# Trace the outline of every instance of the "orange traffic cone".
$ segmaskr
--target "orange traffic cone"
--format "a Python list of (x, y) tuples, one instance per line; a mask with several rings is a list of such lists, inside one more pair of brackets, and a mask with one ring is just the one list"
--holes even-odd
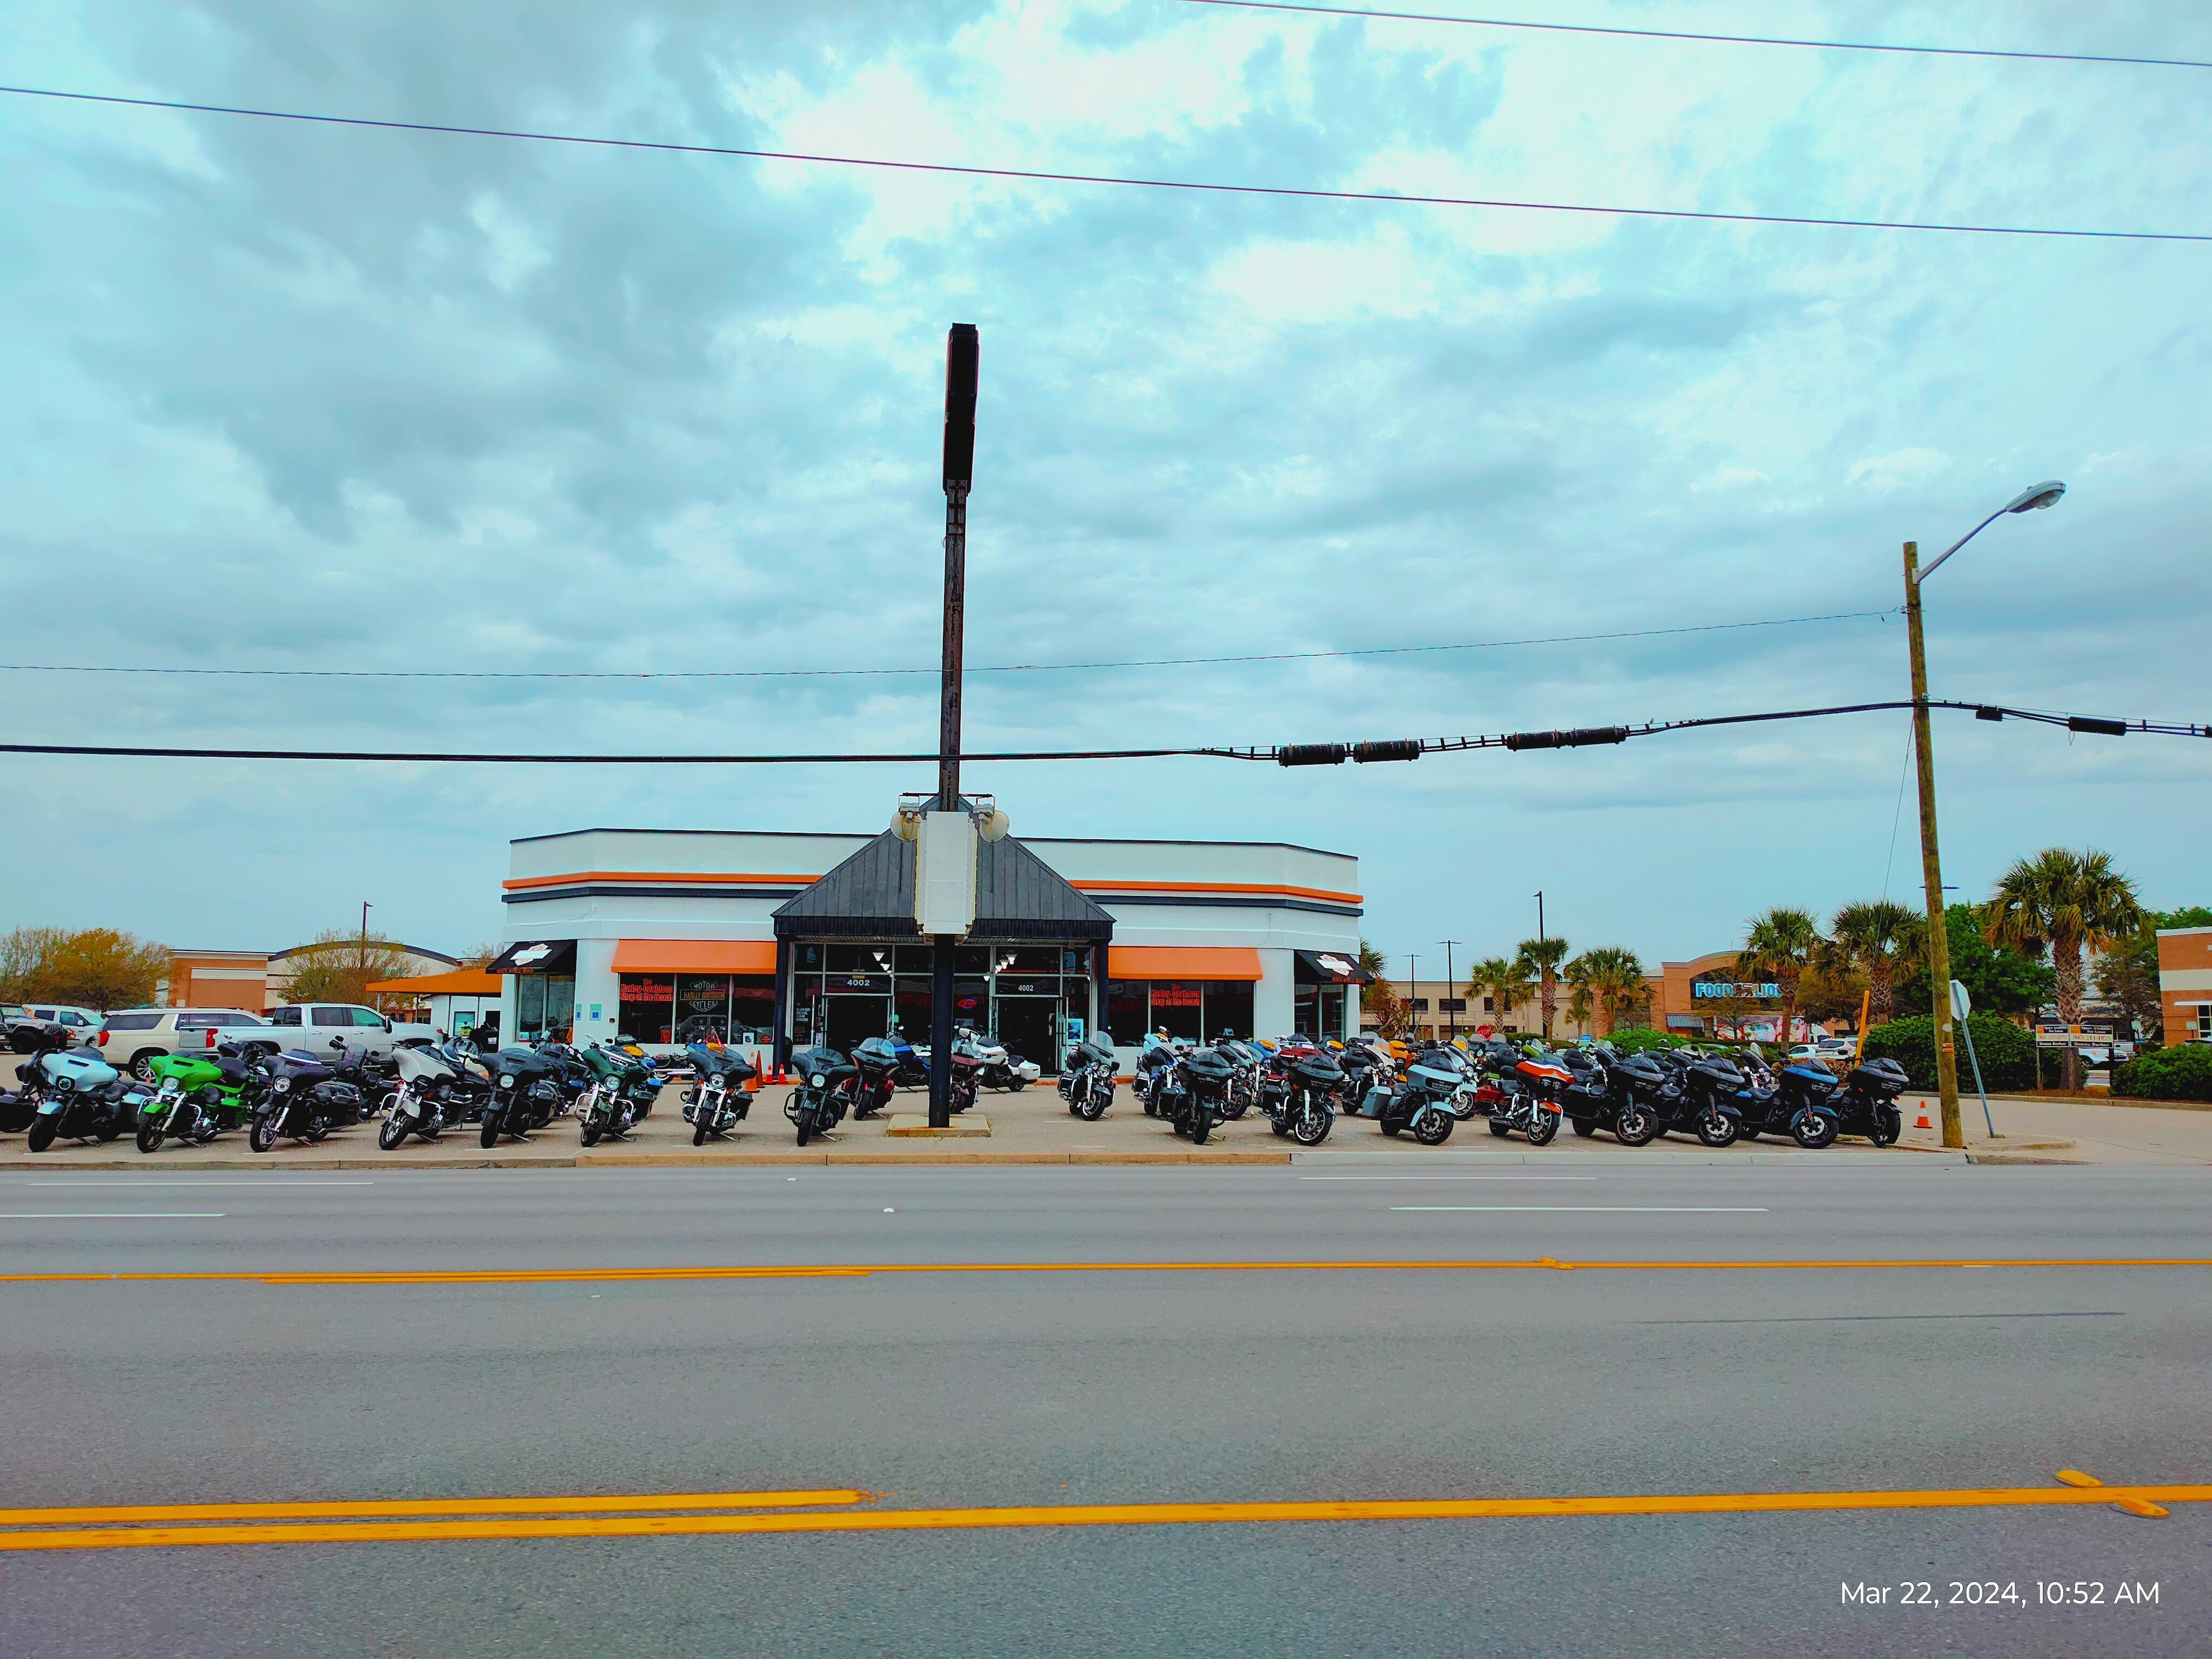
[(1928, 1130), (1934, 1128), (1928, 1117), (1926, 1103), (1923, 1102), (1920, 1107), (1918, 1118), (1913, 1127), (1917, 1129)]

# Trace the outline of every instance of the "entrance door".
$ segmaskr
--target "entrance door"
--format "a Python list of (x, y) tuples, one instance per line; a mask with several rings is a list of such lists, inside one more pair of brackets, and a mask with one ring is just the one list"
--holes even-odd
[(824, 1030), (818, 1039), (828, 1047), (848, 1054), (857, 1042), (886, 1034), (892, 1000), (884, 995), (831, 995), (823, 998)]
[(1059, 1073), (1062, 1046), (1061, 1012), (1058, 996), (1013, 996), (997, 997), (995, 1033), (1010, 1054), (1036, 1063), (1047, 1076)]

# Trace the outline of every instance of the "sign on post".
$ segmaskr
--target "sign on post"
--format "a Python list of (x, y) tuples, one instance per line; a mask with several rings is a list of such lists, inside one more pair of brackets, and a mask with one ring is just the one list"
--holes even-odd
[(915, 911), (919, 930), (924, 936), (965, 938), (974, 924), (976, 908), (978, 841), (975, 822), (967, 811), (957, 809), (930, 811), (922, 817), (918, 839)]

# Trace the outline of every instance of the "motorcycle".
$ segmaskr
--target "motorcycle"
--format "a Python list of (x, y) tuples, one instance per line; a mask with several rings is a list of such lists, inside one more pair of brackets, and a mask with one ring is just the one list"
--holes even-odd
[(491, 1094), (483, 1107), (479, 1126), (480, 1146), (486, 1150), (495, 1146), (503, 1135), (526, 1139), (531, 1129), (546, 1125), (563, 1101), (564, 1066), (560, 1056), (532, 1048), (505, 1047), (490, 1056)]
[(332, 1128), (360, 1121), (360, 1097), (355, 1086), (339, 1079), (334, 1067), (302, 1049), (289, 1049), (270, 1054), (261, 1045), (239, 1045), (250, 1079), (241, 1091), (241, 1099), (252, 1099), (252, 1117), (248, 1130), (248, 1147), (257, 1154), (270, 1152), (280, 1137), (312, 1144), (325, 1139)]
[(1374, 1120), (1385, 1135), (1395, 1137), (1409, 1132), (1419, 1144), (1433, 1147), (1448, 1140), (1459, 1122), (1477, 1113), (1476, 1088), (1466, 1057), (1458, 1051), (1439, 1048), (1420, 1051), (1407, 1066), (1402, 1079), (1389, 1082), (1379, 1066), (1367, 1068), (1373, 1080), (1360, 1102), (1358, 1115)]
[(1638, 1146), (1650, 1143), (1658, 1133), (1659, 1118), (1650, 1102), (1666, 1084), (1665, 1073), (1656, 1062), (1641, 1054), (1622, 1054), (1603, 1041), (1562, 1052), (1559, 1057), (1575, 1077), (1560, 1095), (1562, 1112), (1577, 1136), (1588, 1138), (1603, 1129), (1625, 1146)]
[(1742, 1132), (1742, 1113), (1737, 1100), (1747, 1086), (1742, 1073), (1728, 1057), (1689, 1048), (1659, 1056), (1673, 1074), (1669, 1086), (1654, 1103), (1661, 1109), (1661, 1133), (1694, 1132), (1702, 1144), (1716, 1149), (1731, 1145)]
[(1145, 1115), (1157, 1117), (1162, 1115), (1161, 1104), (1165, 1085), (1172, 1081), (1175, 1064), (1180, 1050), (1187, 1046), (1162, 1030), (1148, 1033), (1141, 1048), (1133, 1078), (1133, 1088)]
[(574, 1052), (593, 1079), (574, 1104), (581, 1145), (590, 1146), (602, 1139), (624, 1139), (662, 1085), (650, 1066), (633, 1056), (593, 1044)]
[(1186, 1048), (1178, 1052), (1158, 1089), (1159, 1115), (1170, 1117), (1176, 1134), (1187, 1136), (1195, 1145), (1205, 1146), (1220, 1117), (1224, 1096), (1233, 1069), (1227, 1058), (1212, 1048)]
[(489, 1079), (473, 1069), (458, 1045), (414, 1042), (395, 1048), (392, 1057), (397, 1083), (380, 1103), (386, 1117), (378, 1138), (380, 1148), (395, 1151), (411, 1133), (425, 1141), (435, 1141), (447, 1127), (478, 1118), (493, 1090)]
[(694, 1146), (702, 1145), (709, 1136), (720, 1138), (748, 1115), (751, 1098), (741, 1085), (758, 1076), (757, 1069), (739, 1052), (712, 1040), (691, 1043), (686, 1052), (694, 1069), (695, 1081), (683, 1091), (683, 1118), (694, 1126)]
[(1089, 1122), (1099, 1120), (1112, 1103), (1116, 1088), (1118, 1061), (1114, 1049), (1093, 1038), (1085, 1038), (1069, 1050), (1057, 1087), (1071, 1114)]
[(1879, 1148), (1895, 1145), (1902, 1132), (1901, 1112), (1896, 1103), (1910, 1082), (1900, 1063), (1883, 1056), (1862, 1061), (1845, 1077), (1838, 1100), (1839, 1133), (1863, 1136)]
[(1840, 1118), (1832, 1100), (1839, 1082), (1832, 1070), (1819, 1063), (1786, 1064), (1778, 1077), (1767, 1065), (1763, 1054), (1754, 1043), (1739, 1063), (1746, 1085), (1735, 1099), (1741, 1117), (1740, 1135), (1749, 1141), (1762, 1133), (1788, 1133), (1807, 1150), (1821, 1150), (1833, 1142), (1840, 1128)]
[[(955, 1105), (954, 1111), (964, 1110), (974, 1100), (975, 1091), (983, 1085), (1011, 1092), (1021, 1090), (1041, 1077), (1041, 1069), (1034, 1063), (1010, 1054), (994, 1036), (977, 1033), (968, 1021), (956, 1026), (954, 1049), (956, 1081), (963, 1065), (975, 1073), (966, 1104)], [(910, 1050), (923, 1070), (923, 1084), (927, 1085), (930, 1050), (925, 1048)]]
[(785, 1116), (796, 1126), (797, 1145), (803, 1147), (810, 1139), (827, 1134), (842, 1121), (852, 1101), (860, 1070), (846, 1054), (829, 1048), (816, 1047), (794, 1053), (790, 1065), (798, 1080), (785, 1104)]
[(42, 1032), (40, 1048), (18, 1073), (17, 1111), (27, 1097), (32, 1112), (26, 1129), (27, 1152), (43, 1152), (58, 1138), (108, 1144), (129, 1127), (151, 1092), (137, 1083), (125, 1081), (120, 1073), (89, 1051), (60, 1048), (52, 1035)]
[(858, 1073), (853, 1115), (855, 1121), (871, 1119), (891, 1105), (903, 1066), (898, 1042), (890, 1036), (871, 1037), (855, 1045), (849, 1055)]
[(1346, 1072), (1335, 1056), (1325, 1049), (1287, 1048), (1279, 1053), (1274, 1064), (1283, 1087), (1262, 1091), (1260, 1103), (1276, 1136), (1292, 1139), (1301, 1146), (1314, 1147), (1328, 1139), (1337, 1117), (1336, 1100), (1349, 1086)]
[(234, 1061), (227, 1073), (222, 1062), (201, 1053), (155, 1055), (147, 1063), (155, 1093), (140, 1107), (135, 1137), (137, 1149), (147, 1155), (157, 1152), (165, 1140), (176, 1139), (204, 1146), (222, 1133), (244, 1125), (251, 1113), (241, 1099), (246, 1083), (243, 1065)]

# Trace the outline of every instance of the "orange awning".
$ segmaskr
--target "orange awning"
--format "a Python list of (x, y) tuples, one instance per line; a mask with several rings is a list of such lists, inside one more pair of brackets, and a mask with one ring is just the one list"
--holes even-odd
[(1154, 981), (1259, 981), (1263, 975), (1257, 950), (1248, 947), (1146, 947), (1115, 945), (1109, 946), (1108, 973), (1110, 979)]
[(681, 973), (749, 975), (774, 975), (776, 947), (774, 941), (626, 939), (618, 942), (612, 965), (617, 973), (656, 974)]
[(502, 991), (501, 977), (477, 969), (460, 969), (437, 975), (375, 982), (366, 987), (368, 994), (405, 996), (442, 994), (496, 996)]

